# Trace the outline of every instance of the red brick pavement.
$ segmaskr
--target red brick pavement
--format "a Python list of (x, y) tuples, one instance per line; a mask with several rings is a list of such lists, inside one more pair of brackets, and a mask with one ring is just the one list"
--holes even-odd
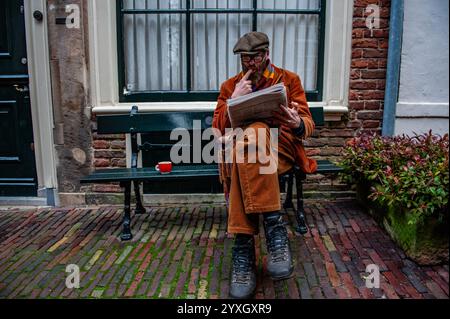
[[(166, 207), (148, 208), (150, 214), (133, 216), (132, 220), (134, 239), (129, 242), (122, 242), (118, 239), (121, 229), (122, 207), (105, 207), (38, 209), (0, 209), (0, 298), (228, 298), (228, 285), (232, 240), (226, 233), (226, 212), (224, 206), (192, 206), (185, 207)], [(303, 237), (294, 232), (295, 219), (291, 210), (286, 216), (295, 264), (295, 276), (285, 281), (273, 282), (266, 274), (265, 260), (267, 255), (264, 236), (257, 237), (258, 279), (256, 298), (449, 298), (448, 266), (420, 267), (408, 259), (375, 222), (351, 201), (308, 202), (306, 211), (310, 232)], [(368, 289), (365, 284), (366, 268), (367, 264), (378, 264), (381, 272), (381, 288)], [(77, 264), (80, 268), (80, 289), (70, 289), (65, 286), (67, 264)]]

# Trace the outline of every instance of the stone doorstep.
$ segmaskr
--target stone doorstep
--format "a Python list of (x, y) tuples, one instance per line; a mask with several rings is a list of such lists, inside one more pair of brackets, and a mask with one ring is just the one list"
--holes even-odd
[[(183, 204), (225, 204), (224, 194), (143, 194), (143, 201), (144, 205), (150, 205)], [(124, 198), (123, 193), (60, 193), (60, 206), (87, 205), (101, 205), (105, 204), (114, 205), (123, 205)], [(132, 191), (131, 202), (135, 203), (134, 191), (133, 193)]]
[(0, 197), (0, 206), (3, 207), (14, 207), (18, 206), (23, 207), (47, 207), (47, 198), (45, 197)]
[[(224, 196), (221, 192), (217, 194), (144, 194), (143, 199), (144, 205), (191, 204), (225, 204)], [(123, 193), (60, 193), (59, 196), (60, 202), (60, 206), (87, 205), (101, 205), (105, 204), (114, 205), (123, 205)], [(329, 191), (325, 192), (309, 191), (304, 191), (304, 200), (325, 199), (355, 199), (355, 193), (350, 191)], [(294, 190), (293, 197), (294, 204), (296, 200), (296, 194)], [(283, 193), (280, 198), (284, 201), (286, 195)], [(131, 199), (133, 203), (135, 202), (134, 194), (132, 194)]]

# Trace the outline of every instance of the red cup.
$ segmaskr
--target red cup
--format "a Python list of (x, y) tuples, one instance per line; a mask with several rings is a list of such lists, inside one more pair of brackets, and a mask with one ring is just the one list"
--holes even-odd
[(171, 173), (172, 169), (172, 162), (168, 161), (164, 162), (159, 162), (155, 167), (156, 171), (160, 172), (160, 174), (167, 174)]

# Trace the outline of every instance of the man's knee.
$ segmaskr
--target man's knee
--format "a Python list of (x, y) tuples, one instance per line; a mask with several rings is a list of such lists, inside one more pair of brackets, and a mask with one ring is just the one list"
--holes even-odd
[(271, 144), (270, 132), (271, 133), (269, 126), (263, 122), (255, 122), (242, 129), (237, 129), (236, 140), (237, 150), (240, 147), (247, 148), (250, 150), (261, 148), (262, 149), (267, 149)]
[(265, 129), (269, 130), (269, 126), (268, 124), (264, 122), (258, 121), (259, 122), (254, 122), (248, 125), (247, 128), (253, 128), (257, 130), (260, 129)]
[(267, 124), (263, 122), (255, 122), (242, 129), (239, 130), (236, 135), (236, 147), (234, 151), (235, 153), (236, 163), (241, 164), (259, 164), (258, 166), (260, 170), (258, 174), (272, 174), (277, 172), (278, 142), (278, 137), (276, 133), (273, 133)]

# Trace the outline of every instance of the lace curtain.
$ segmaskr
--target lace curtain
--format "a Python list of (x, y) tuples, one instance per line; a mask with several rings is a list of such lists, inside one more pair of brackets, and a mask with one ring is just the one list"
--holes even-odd
[[(219, 90), (220, 84), (240, 71), (240, 62), (238, 57), (233, 54), (232, 50), (238, 38), (245, 33), (251, 31), (253, 22), (251, 13), (191, 13), (190, 32), (186, 32), (186, 13), (148, 13), (144, 14), (125, 14), (123, 24), (125, 66), (127, 89), (134, 92), (155, 91), (187, 91), (187, 71), (190, 67), (191, 91), (210, 91)], [(316, 89), (319, 37), (319, 16), (315, 14), (261, 14), (257, 15), (257, 30), (267, 33), (271, 41), (270, 56), (273, 63), (278, 66), (295, 72), (300, 75), (306, 91)], [(123, 0), (124, 9), (185, 9), (186, 0)], [(257, 9), (319, 9), (319, 0), (257, 0)], [(253, 0), (191, 0), (191, 9), (252, 9)], [(190, 60), (188, 64), (187, 41), (190, 41)]]

